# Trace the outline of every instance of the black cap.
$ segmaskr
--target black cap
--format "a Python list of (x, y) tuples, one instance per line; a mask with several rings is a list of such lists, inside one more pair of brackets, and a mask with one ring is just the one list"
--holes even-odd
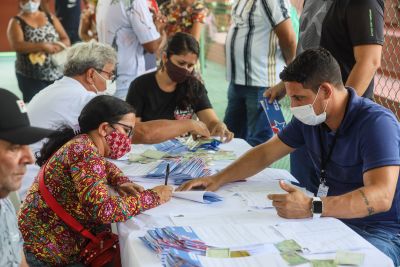
[(32, 144), (50, 135), (54, 131), (46, 129), (35, 127), (31, 127), (28, 117), (25, 103), (12, 93), (10, 91), (0, 88), (0, 139), (10, 142), (10, 143), (24, 145)]

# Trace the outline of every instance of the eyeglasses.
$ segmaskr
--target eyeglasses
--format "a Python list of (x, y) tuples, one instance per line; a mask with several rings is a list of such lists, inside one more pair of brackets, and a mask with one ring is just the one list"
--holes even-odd
[(133, 136), (134, 132), (134, 128), (131, 126), (118, 122), (111, 122), (113, 123), (109, 123), (111, 127), (115, 130), (116, 130), (112, 125), (112, 124), (116, 124), (121, 126), (123, 127), (125, 132), (126, 132), (128, 137), (131, 138)]
[(96, 71), (106, 73), (108, 76), (110, 80), (115, 81), (117, 77), (117, 75), (113, 72), (108, 72), (101, 69), (96, 69)]

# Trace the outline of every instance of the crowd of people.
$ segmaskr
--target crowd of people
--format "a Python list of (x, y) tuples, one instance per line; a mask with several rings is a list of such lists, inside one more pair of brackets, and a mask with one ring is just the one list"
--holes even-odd
[[(200, 186), (213, 191), (226, 183), (248, 178), (286, 155), (291, 153), (291, 172), (305, 188), (317, 196), (311, 198), (293, 186), (281, 182), (280, 187), (288, 193), (268, 195), (279, 216), (286, 218), (301, 218), (325, 216), (338, 218), (391, 258), (396, 266), (400, 266), (400, 190), (398, 181), (400, 161), (400, 126), (393, 113), (372, 101), (375, 72), (379, 67), (384, 36), (384, 0), (346, 0), (328, 1), (305, 0), (300, 17), (298, 34), (294, 29), (296, 12), (288, 0), (235, 0), (232, 6), (231, 21), (225, 45), (228, 88), (228, 104), (223, 121), (216, 115), (197, 67), (200, 53), (199, 40), (208, 12), (202, 0), (187, 0), (147, 1), (85, 0), (55, 1), (55, 15), (51, 11), (51, 0), (18, 0), (20, 11), (9, 22), (7, 36), (12, 49), (16, 52), (15, 70), (23, 101), (5, 89), (0, 89), (0, 251), (0, 266), (84, 266), (82, 256), (88, 240), (59, 217), (43, 195), (43, 185), (63, 209), (94, 235), (110, 230), (110, 223), (125, 221), (145, 210), (161, 205), (172, 197), (172, 187), (161, 185), (147, 190), (129, 180), (121, 170), (107, 159), (117, 159), (128, 153), (133, 143), (152, 144), (189, 134), (199, 137), (217, 136), (226, 143), (235, 137), (244, 139), (254, 148), (216, 175), (191, 180), (176, 190), (189, 190)], [(263, 97), (280, 100), (285, 94), (289, 97), (293, 119), (278, 135), (273, 134), (260, 103)], [(23, 201), (18, 217), (7, 196), (14, 191), (22, 192)], [(56, 58), (65, 54), (62, 65)], [(117, 194), (109, 194), (109, 187), (113, 188)]]

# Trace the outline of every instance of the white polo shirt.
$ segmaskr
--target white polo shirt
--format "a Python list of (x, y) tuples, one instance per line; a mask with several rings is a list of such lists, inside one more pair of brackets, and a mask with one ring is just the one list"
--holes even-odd
[(227, 76), (227, 81), (240, 85), (265, 87), (275, 85), (279, 80), (279, 74), (283, 69), (285, 62), (274, 29), (278, 24), (289, 18), (289, 9), (290, 5), (288, 0), (235, 0), (232, 9), (232, 23), (228, 32), (225, 48), (226, 52)]
[(117, 74), (117, 91), (116, 96), (123, 98), (118, 91), (125, 90), (126, 94), (131, 82), (138, 76), (145, 72), (144, 47), (141, 45), (158, 39), (160, 35), (157, 31), (147, 4), (146, 0), (123, 1), (107, 0), (99, 0), (97, 4), (96, 13), (96, 18), (98, 37), (99, 42), (105, 43), (109, 44), (115, 48), (118, 54), (118, 62), (116, 70)]
[[(64, 124), (73, 127), (78, 125), (78, 118), (83, 108), (90, 100), (97, 95), (93, 92), (87, 91), (80, 82), (72, 78), (64, 76), (64, 77), (50, 85), (34, 96), (27, 106), (29, 120), (32, 126), (51, 129), (55, 129)], [(30, 187), (39, 170), (39, 165), (27, 165), (27, 172), (24, 177), (21, 188), (19, 191), (20, 198), (24, 199), (27, 191)], [(45, 140), (43, 140), (29, 146), (34, 153), (40, 150)]]

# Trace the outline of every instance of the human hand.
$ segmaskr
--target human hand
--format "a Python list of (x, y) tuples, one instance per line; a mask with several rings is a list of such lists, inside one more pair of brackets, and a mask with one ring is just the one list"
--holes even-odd
[(171, 186), (165, 185), (161, 185), (153, 188), (151, 189), (158, 195), (160, 199), (160, 204), (163, 204), (167, 202), (171, 199), (172, 195), (173, 189)]
[(216, 191), (221, 185), (216, 177), (212, 176), (207, 176), (209, 177), (203, 177), (191, 180), (183, 184), (176, 189), (176, 191), (186, 191), (198, 188), (203, 188), (207, 191)]
[(86, 8), (88, 9), (84, 9), (81, 13), (81, 22), (85, 23), (86, 24), (90, 24), (90, 22), (91, 18), (94, 13), (90, 8)]
[(47, 43), (42, 43), (42, 48), (45, 53), (52, 54), (56, 53), (62, 50), (64, 50), (62, 49), (64, 48), (59, 45), (55, 43), (51, 43), (45, 42)]
[(219, 136), (221, 141), (225, 143), (226, 143), (232, 140), (234, 136), (234, 134), (228, 130), (227, 126), (222, 122), (218, 122), (213, 128), (211, 131), (211, 136)]
[(142, 186), (141, 186), (131, 182), (126, 182), (128, 183), (124, 183), (116, 187), (115, 189), (121, 197), (128, 196), (137, 195), (145, 190), (144, 189)]
[(294, 219), (303, 218), (307, 218), (312, 216), (311, 209), (311, 205), (312, 199), (305, 194), (299, 189), (294, 186), (283, 181), (279, 181), (279, 186), (289, 194), (270, 194), (266, 197), (274, 202), (271, 203), (276, 209), (279, 216), (285, 218), (290, 218)]
[(286, 92), (285, 87), (283, 82), (280, 82), (274, 86), (266, 89), (263, 95), (269, 99), (269, 103), (272, 103), (275, 99), (279, 101), (281, 99), (285, 96)]
[(190, 123), (191, 123), (191, 127), (190, 134), (192, 135), (194, 139), (197, 139), (199, 137), (209, 138), (210, 137), (210, 133), (207, 127), (203, 122), (191, 119), (187, 121)]
[(167, 20), (166, 16), (165, 16), (159, 12), (153, 16), (153, 20), (157, 30), (159, 33), (163, 32), (167, 24)]

